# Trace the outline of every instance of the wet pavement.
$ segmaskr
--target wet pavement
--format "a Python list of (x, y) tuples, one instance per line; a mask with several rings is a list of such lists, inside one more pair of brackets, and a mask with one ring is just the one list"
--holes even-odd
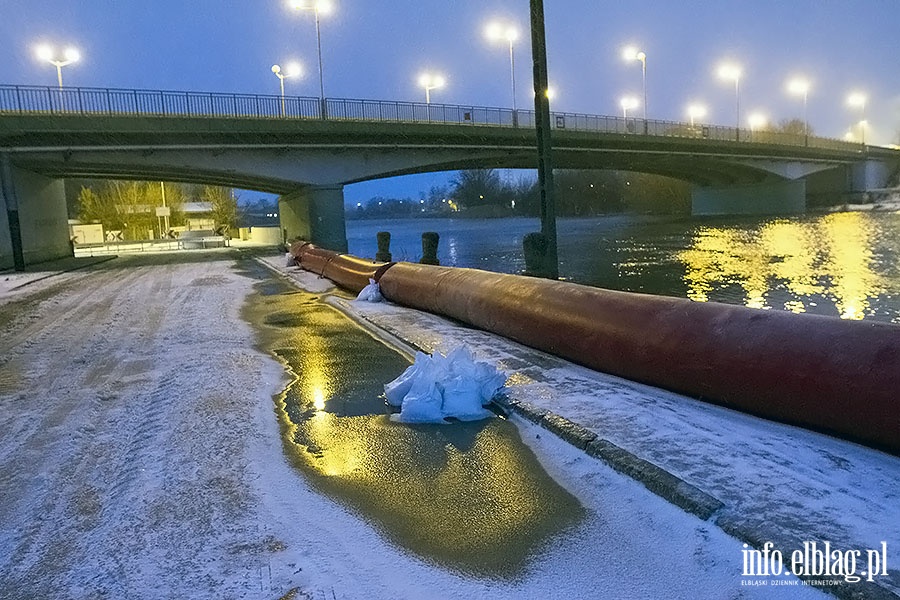
[[(330, 296), (327, 301), (369, 327), (403, 344), (427, 352), (446, 351), (466, 344), (477, 356), (509, 374), (506, 405), (529, 420), (535, 421), (663, 497), (755, 548), (769, 541), (788, 554), (809, 541), (830, 542), (832, 547), (857, 549), (863, 554), (885, 542), (889, 548), (900, 546), (900, 529), (893, 514), (900, 491), (900, 458), (814, 432), (761, 419), (679, 395), (590, 370), (488, 333), (471, 329), (441, 317), (387, 303), (349, 302), (338, 294)], [(845, 583), (827, 589), (840, 597), (900, 597), (900, 573), (893, 560), (878, 582)], [(303, 286), (323, 286), (329, 283), (299, 269), (279, 269)]]
[(446, 425), (410, 425), (391, 422), (382, 394), (384, 384), (400, 375), (410, 361), (312, 293), (301, 292), (281, 279), (261, 280), (245, 311), (245, 318), (260, 329), (262, 346), (279, 358), (288, 368), (293, 379), (276, 400), (286, 454), (316, 487), (359, 513), (396, 543), (430, 562), (478, 576), (508, 578), (517, 576), (544, 544), (578, 523), (585, 516), (581, 504), (546, 473), (513, 424), (500, 417), (467, 423), (453, 422)]

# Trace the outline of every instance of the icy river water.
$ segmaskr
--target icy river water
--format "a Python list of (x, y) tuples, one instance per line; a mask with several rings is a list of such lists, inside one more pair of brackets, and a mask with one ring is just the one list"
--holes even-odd
[[(560, 273), (563, 278), (593, 286), (758, 307), (900, 323), (900, 212), (859, 211), (784, 217), (755, 217), (708, 219), (613, 216), (558, 220)], [(523, 271), (522, 237), (541, 228), (537, 219), (509, 218), (501, 219), (418, 219), (347, 222), (350, 253), (374, 257), (376, 231), (390, 231), (394, 260), (417, 260), (421, 255), (421, 232), (434, 231), (441, 235), (439, 258), (442, 264), (511, 273)]]

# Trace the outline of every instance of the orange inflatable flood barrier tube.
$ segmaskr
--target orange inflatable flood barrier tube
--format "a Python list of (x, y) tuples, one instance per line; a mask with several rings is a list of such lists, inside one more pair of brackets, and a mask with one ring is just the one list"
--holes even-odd
[(319, 248), (308, 242), (299, 241), (291, 244), (290, 253), (295, 259), (298, 265), (307, 270), (329, 279), (338, 285), (355, 293), (359, 293), (362, 288), (369, 284), (370, 279), (378, 280), (383, 272), (394, 263), (385, 263), (368, 260)]
[(563, 282), (459, 268), (397, 263), (379, 273), (383, 297), (405, 306), (444, 315), (603, 372), (699, 398), (756, 415), (829, 433), (900, 455), (900, 326), (888, 323), (857, 321), (712, 303), (699, 303), (684, 299), (606, 290)]

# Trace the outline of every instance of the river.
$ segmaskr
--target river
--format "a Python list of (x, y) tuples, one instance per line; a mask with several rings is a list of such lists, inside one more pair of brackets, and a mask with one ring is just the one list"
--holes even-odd
[[(900, 323), (900, 212), (852, 211), (783, 217), (673, 218), (622, 215), (558, 219), (560, 276), (566, 280), (604, 288), (689, 298), (696, 301), (713, 301), (761, 308)], [(441, 236), (438, 256), (442, 264), (511, 273), (523, 271), (522, 237), (541, 228), (537, 218), (505, 218), (501, 219), (403, 219), (347, 222), (349, 252), (359, 256), (374, 257), (377, 231), (391, 232), (393, 260), (417, 261), (421, 255), (421, 232), (436, 231)]]

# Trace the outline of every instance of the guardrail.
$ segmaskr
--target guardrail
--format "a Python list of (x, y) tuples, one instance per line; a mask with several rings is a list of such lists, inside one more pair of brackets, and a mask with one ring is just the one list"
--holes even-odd
[[(99, 88), (0, 85), (0, 114), (50, 114), (55, 115), (181, 117), (204, 118), (225, 117), (267, 119), (320, 119), (532, 128), (535, 123), (535, 111), (462, 105), (430, 104), (412, 102), (304, 97), (250, 94)], [(862, 144), (833, 139), (767, 131), (758, 132), (714, 125), (584, 114), (553, 112), (550, 116), (552, 129), (631, 135), (641, 135), (797, 146), (858, 152), (866, 147)]]

